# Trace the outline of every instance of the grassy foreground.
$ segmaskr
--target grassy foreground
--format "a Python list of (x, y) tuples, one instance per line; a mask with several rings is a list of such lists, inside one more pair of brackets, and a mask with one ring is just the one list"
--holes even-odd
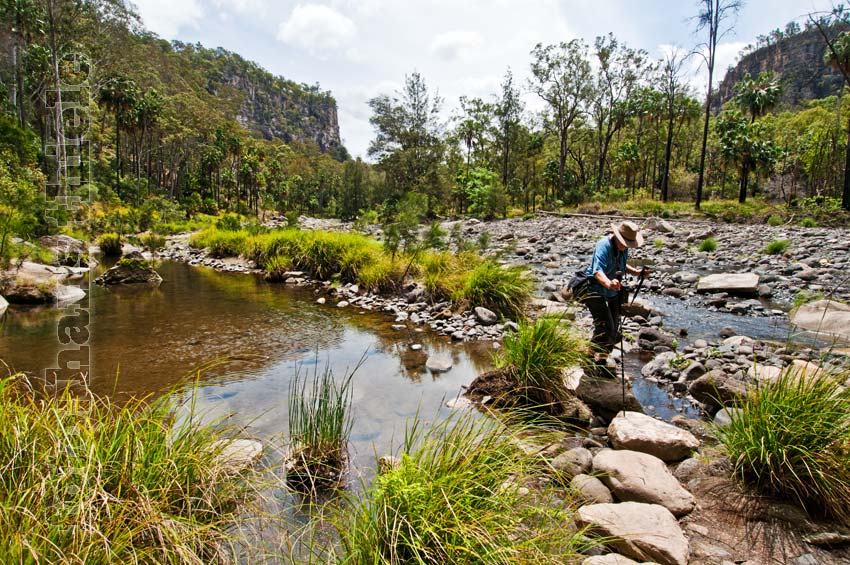
[(532, 291), (533, 283), (521, 267), (504, 268), (494, 261), (470, 252), (453, 254), (443, 251), (417, 249), (409, 253), (389, 253), (379, 242), (360, 234), (310, 230), (284, 229), (255, 234), (243, 229), (232, 230), (210, 227), (192, 235), (189, 244), (197, 248), (208, 248), (211, 255), (217, 257), (242, 256), (254, 261), (259, 268), (265, 269), (270, 280), (280, 280), (282, 272), (289, 270), (303, 271), (320, 280), (334, 280), (345, 283), (356, 283), (376, 292), (400, 291), (409, 280), (421, 281), (433, 299), (486, 307), (503, 316), (518, 317)]
[(807, 376), (788, 370), (777, 380), (752, 391), (740, 404), (729, 426), (719, 430), (719, 438), (728, 451), (736, 476), (762, 493), (792, 500), (814, 514), (825, 514), (850, 526), (850, 389), (842, 385), (850, 375), (846, 372), (830, 375)]
[(212, 563), (225, 561), (235, 552), (235, 540), (228, 531), (252, 484), (244, 474), (235, 474), (218, 458), (227, 443), (217, 441), (222, 431), (198, 423), (191, 417), (175, 421), (176, 403), (171, 395), (154, 400), (140, 399), (118, 406), (105, 399), (78, 398), (67, 390), (57, 396), (39, 398), (27, 390), (23, 378), (15, 375), (0, 381), (0, 563)]
[(528, 489), (523, 486), (535, 464), (535, 460), (519, 451), (514, 431), (503, 429), (495, 422), (466, 415), (451, 418), (424, 430), (412, 425), (408, 430), (399, 464), (378, 477), (360, 499), (352, 496), (328, 517), (339, 537), (339, 542), (323, 560), (351, 564), (524, 564), (569, 563), (578, 561), (579, 552), (589, 543), (571, 524), (572, 509), (567, 502), (555, 498), (544, 489)]

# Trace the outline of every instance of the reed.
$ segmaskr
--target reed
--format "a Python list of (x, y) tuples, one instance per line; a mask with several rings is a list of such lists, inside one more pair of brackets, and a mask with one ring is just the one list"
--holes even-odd
[(291, 383), (288, 402), (289, 416), (290, 454), (287, 475), (288, 483), (298, 491), (314, 491), (334, 487), (341, 484), (348, 460), (348, 444), (353, 423), (351, 410), (352, 392), (352, 378), (356, 369), (337, 382), (331, 370), (328, 368), (321, 373), (315, 373), (310, 379), (296, 374)]
[(220, 457), (228, 442), (218, 440), (225, 431), (201, 424), (190, 408), (188, 417), (177, 418), (178, 406), (174, 396), (130, 400), (119, 406), (104, 398), (77, 397), (67, 388), (52, 396), (36, 396), (20, 374), (0, 380), (0, 465), (0, 563), (198, 563), (223, 562), (234, 555), (236, 540), (230, 528), (243, 504), (249, 499), (252, 470), (234, 472)]

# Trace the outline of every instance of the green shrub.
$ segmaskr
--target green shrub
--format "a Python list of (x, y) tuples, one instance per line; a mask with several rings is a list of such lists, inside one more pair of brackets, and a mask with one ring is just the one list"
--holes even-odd
[(520, 321), (518, 332), (505, 334), (502, 352), (495, 357), (496, 367), (511, 367), (527, 400), (534, 404), (548, 404), (563, 399), (566, 393), (561, 372), (563, 368), (584, 363), (587, 344), (572, 332), (569, 327), (558, 317), (544, 317), (532, 322)]
[(141, 245), (153, 252), (155, 252), (165, 247), (166, 239), (164, 236), (151, 233), (147, 233), (142, 235), (139, 240)]
[(479, 250), (483, 253), (487, 251), (489, 247), (491, 239), (491, 234), (487, 231), (482, 231), (479, 235), (477, 242)]
[(428, 228), (423, 238), (422, 244), (425, 249), (443, 249), (446, 245), (445, 240), (447, 233), (442, 227), (439, 222), (434, 222), (430, 223)]
[(422, 431), (416, 421), (407, 430), (399, 465), (379, 475), (361, 497), (349, 494), (331, 519), (339, 538), (338, 562), (386, 564), (414, 563), (423, 565), (500, 563), (550, 565), (571, 562), (589, 545), (583, 531), (564, 526), (570, 522), (571, 509), (566, 503), (557, 500), (551, 486), (530, 492), (522, 487), (535, 462), (518, 449), (519, 441), (515, 435), (491, 421), (467, 415), (448, 419)]
[(285, 214), (286, 226), (289, 229), (299, 229), (300, 215), (297, 211), (290, 211)]
[(788, 370), (775, 381), (752, 391), (738, 406), (740, 410), (728, 427), (719, 430), (719, 437), (729, 454), (735, 476), (765, 494), (791, 500), (813, 513), (824, 513), (850, 526), (850, 389), (843, 386), (848, 374), (836, 375), (803, 376)]
[(312, 379), (302, 378), (297, 373), (291, 382), (288, 399), (290, 452), (287, 474), (288, 483), (301, 489), (310, 491), (336, 486), (340, 481), (348, 460), (347, 448), (353, 422), (351, 410), (352, 390), (351, 381), (354, 371), (337, 382), (329, 368), (319, 374), (314, 374)]
[(790, 245), (790, 241), (783, 239), (775, 239), (768, 243), (764, 250), (764, 253), (769, 255), (780, 254), (784, 253)]
[(818, 223), (812, 218), (808, 217), (804, 217), (800, 222), (799, 225), (804, 228), (814, 228), (818, 227)]
[(699, 246), (699, 252), (712, 252), (716, 251), (717, 247), (717, 241), (712, 237), (708, 237), (701, 242)]
[(220, 217), (214, 224), (217, 229), (224, 231), (239, 231), (242, 227), (242, 222), (240, 216), (237, 214), (229, 212)]
[(776, 214), (771, 214), (767, 220), (767, 224), (773, 227), (781, 226), (785, 221), (780, 216)]
[(531, 295), (533, 284), (524, 267), (516, 266), (504, 268), (492, 260), (487, 260), (476, 266), (471, 272), (466, 275), (463, 284), (453, 297), (454, 300), (468, 300), (472, 306), (480, 306), (490, 309), (499, 315), (514, 318), (521, 318), (523, 314), (523, 307)]
[(98, 239), (97, 243), (100, 248), (102, 254), (107, 257), (121, 256), (122, 252), (122, 242), (120, 237), (117, 233), (111, 232), (102, 234)]
[(664, 242), (661, 238), (656, 238), (653, 242), (653, 244), (656, 249), (660, 249), (663, 248)]
[(28, 384), (18, 376), (0, 380), (0, 459), (3, 463), (3, 479), (0, 483), (0, 538), (4, 563), (208, 563), (213, 555), (235, 560), (237, 533), (231, 528), (258, 479), (254, 471), (228, 472), (220, 456), (230, 441), (217, 439), (235, 431), (218, 422), (199, 424), (200, 418), (187, 407), (178, 419), (176, 395), (122, 399), (120, 405), (103, 398), (77, 398), (67, 387), (56, 395), (31, 396)]

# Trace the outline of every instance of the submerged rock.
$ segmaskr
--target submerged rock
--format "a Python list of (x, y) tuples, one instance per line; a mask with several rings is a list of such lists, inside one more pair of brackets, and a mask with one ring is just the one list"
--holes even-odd
[(453, 366), (453, 362), (450, 356), (446, 355), (434, 354), (435, 355), (430, 355), (426, 361), (426, 368), (433, 373), (445, 372), (450, 370)]
[(128, 284), (143, 284), (158, 285), (162, 282), (162, 278), (153, 268), (150, 262), (143, 257), (138, 251), (132, 251), (123, 257), (111, 268), (102, 275), (96, 279), (96, 283), (105, 285)]

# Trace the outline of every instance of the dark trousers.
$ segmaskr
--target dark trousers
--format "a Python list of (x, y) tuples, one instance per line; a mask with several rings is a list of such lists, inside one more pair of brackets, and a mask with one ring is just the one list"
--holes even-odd
[(591, 340), (591, 344), (594, 350), (600, 353), (610, 353), (620, 338), (618, 332), (621, 313), (621, 301), (619, 295), (609, 298), (594, 294), (589, 294), (583, 301), (589, 310), (593, 319), (593, 334)]

